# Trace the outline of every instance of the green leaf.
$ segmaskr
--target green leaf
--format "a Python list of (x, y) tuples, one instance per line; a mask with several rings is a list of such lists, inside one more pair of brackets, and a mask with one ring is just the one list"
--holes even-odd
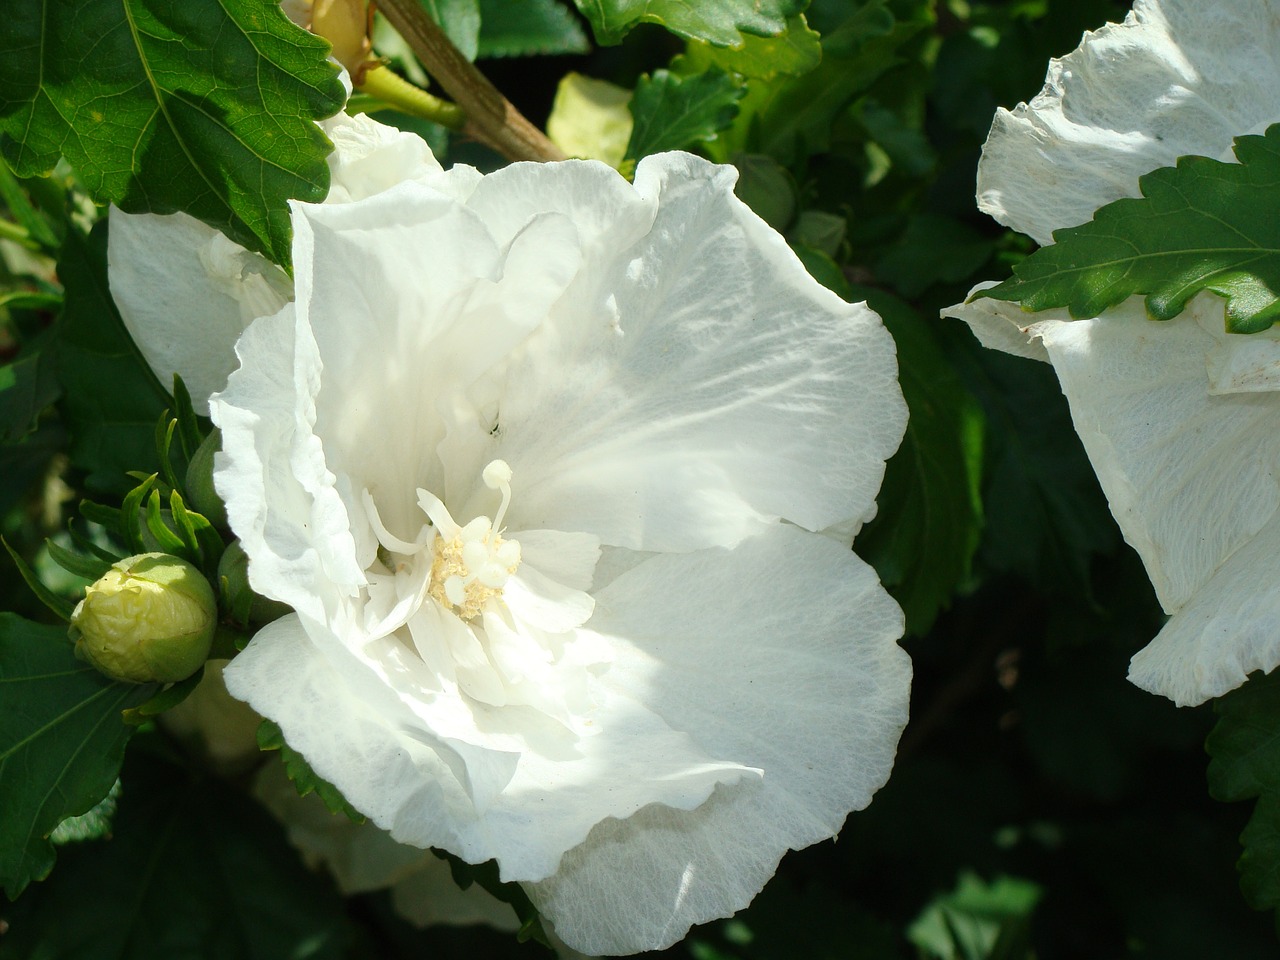
[(776, 36), (787, 30), (787, 18), (800, 13), (807, 6), (808, 0), (699, 0), (693, 4), (686, 0), (574, 0), (578, 8), (591, 24), (597, 40), (602, 45), (616, 44), (639, 23), (655, 23), (682, 37), (726, 47), (738, 47), (744, 43), (744, 34), (766, 37)]
[(854, 98), (892, 68), (904, 62), (899, 50), (929, 25), (925, 19), (898, 20), (882, 0), (872, 0), (862, 6), (836, 30), (822, 38), (822, 63), (798, 80), (770, 83), (752, 91), (747, 116), (740, 123), (750, 123), (750, 148), (773, 156), (782, 162), (790, 164), (795, 157), (825, 151), (830, 147), (836, 120)]
[(51, 870), (56, 856), (48, 835), (66, 818), (84, 814), (107, 795), (118, 775), (124, 748), (133, 730), (121, 721), (121, 711), (147, 699), (155, 687), (111, 681), (75, 657), (64, 627), (40, 625), (0, 612), (0, 682), (4, 706), (0, 713), (0, 821), (0, 883), (11, 900), (32, 881), (43, 879)]
[(986, 296), (1020, 302), (1028, 311), (1064, 307), (1076, 318), (1093, 317), (1133, 295), (1144, 295), (1147, 312), (1154, 321), (1177, 317), (1192, 297), (1206, 289), (1226, 298), (1227, 331), (1249, 334), (1267, 329), (1280, 318), (1280, 223), (1272, 214), (1280, 205), (1280, 124), (1275, 124), (1263, 136), (1238, 137), (1233, 148), (1240, 163), (1227, 163), (1203, 157), (1181, 157), (1176, 166), (1158, 169), (1139, 179), (1142, 198), (1123, 198), (1099, 209), (1090, 223), (1054, 232), (1055, 243), (1034, 253), (1014, 268), (1014, 277), (984, 292)]
[(322, 201), (328, 189), (327, 140), (313, 121), (337, 112), (345, 98), (336, 70), (326, 59), (329, 45), (292, 24), (273, 0), (224, 0), (190, 3), (173, 0), (9, 0), (0, 51), (0, 149), (20, 177), (45, 173), (64, 155), (95, 200), (135, 212), (187, 212), (279, 263), (287, 263), (291, 239), (287, 199)]
[(891, 285), (902, 297), (915, 298), (937, 282), (958, 283), (964, 281), (987, 262), (994, 250), (994, 242), (981, 232), (959, 220), (930, 213), (920, 213), (911, 218), (903, 235), (885, 254), (874, 268), (878, 279)]
[(985, 411), (987, 452), (984, 479), (985, 529), (979, 555), (984, 566), (1017, 574), (1046, 591), (1087, 596), (1091, 592), (1089, 570), (1092, 556), (1112, 550), (1120, 538), (1093, 470), (1072, 426), (1069, 410), (1053, 371), (1046, 365), (978, 347), (966, 331), (954, 331), (948, 354)]
[(1030, 929), (1031, 914), (1043, 894), (1040, 886), (1028, 880), (1003, 876), (988, 884), (974, 874), (964, 873), (960, 877), (955, 890), (936, 899), (907, 930), (907, 938), (921, 950), (921, 957), (931, 960), (1031, 960), (1034, 954), (1031, 948)]
[(367, 819), (353, 807), (335, 786), (315, 773), (303, 756), (288, 745), (279, 726), (269, 719), (264, 719), (257, 729), (258, 748), (265, 751), (279, 750), (288, 777), (294, 784), (300, 796), (306, 796), (314, 791), (332, 814), (342, 813), (355, 823), (362, 823)]
[(1208, 771), (1210, 792), (1216, 799), (1230, 803), (1257, 798), (1253, 814), (1240, 839), (1244, 848), (1239, 864), (1241, 888), (1247, 901), (1256, 909), (1280, 909), (1280, 670), (1267, 675), (1255, 674), (1244, 685), (1219, 699), (1214, 706), (1220, 719), (1205, 743), (1211, 759)]
[(482, 21), (479, 0), (420, 0), (422, 6), (431, 17), (443, 30), (456, 47), (461, 51), (468, 61), (475, 60), (478, 49), (478, 42)]
[(155, 441), (155, 423), (171, 402), (126, 332), (109, 292), (106, 271), (106, 223), (101, 222), (87, 240), (72, 231), (65, 238), (58, 271), (66, 289), (66, 305), (59, 324), (56, 351), (57, 370), (63, 386), (62, 412), (71, 434), (71, 463), (87, 472), (86, 484), (92, 489), (123, 496), (133, 485), (125, 475), (128, 470), (159, 470)]
[(912, 308), (888, 295), (867, 288), (854, 288), (852, 299), (866, 299), (881, 316), (897, 344), (900, 382), (911, 414), (900, 450), (888, 463), (875, 518), (858, 536), (855, 549), (879, 572), (882, 581), (903, 607), (909, 633), (923, 634), (968, 579), (984, 522), (980, 492), (985, 419), (977, 402), (952, 369), (937, 338)]
[[(9, 443), (20, 439), (32, 431), (41, 412), (59, 397), (59, 388), (47, 342), (25, 344), (15, 361), (0, 367), (0, 443)], [(47, 341), (47, 337), (41, 337), (40, 341)]]
[(480, 0), (481, 28), (478, 45), (478, 57), (510, 57), (534, 55), (558, 55), (587, 53), (590, 47), (586, 34), (571, 11), (557, 0)]
[(18, 902), (8, 933), (0, 941), (0, 956), (122, 960), (129, 958), (180, 958), (191, 960), (342, 960), (346, 933), (343, 904), (330, 883), (302, 866), (277, 822), (240, 792), (215, 779), (201, 778), (143, 752), (146, 740), (139, 738), (121, 776), (122, 788), (110, 839), (63, 847), (58, 871)]
[(492, 860), (477, 864), (471, 864), (447, 851), (432, 848), (432, 852), (449, 864), (453, 880), (464, 892), (474, 883), (499, 901), (512, 907), (521, 925), (517, 933), (517, 938), (521, 943), (531, 939), (545, 946), (551, 946), (542, 925), (539, 913), (521, 886), (515, 883), (505, 883), (501, 881), (497, 862)]
[(0, 541), (3, 545), (27, 586), (46, 607), (56, 616), (65, 622), (70, 620), (75, 604), (67, 598), (56, 593), (44, 584), (22, 557), (4, 538), (0, 537)]
[(656, 70), (652, 76), (641, 76), (630, 104), (634, 124), (625, 157), (635, 161), (653, 153), (683, 148), (695, 142), (715, 139), (716, 133), (730, 125), (737, 113), (739, 100), (745, 91), (729, 74), (714, 69), (689, 77), (682, 77), (665, 70)]
[(744, 36), (742, 44), (732, 47), (718, 47), (691, 40), (689, 54), (693, 60), (753, 78), (772, 79), (780, 75), (800, 76), (816, 68), (822, 59), (821, 39), (818, 33), (810, 29), (803, 15), (798, 14), (787, 19), (785, 31), (775, 36)]

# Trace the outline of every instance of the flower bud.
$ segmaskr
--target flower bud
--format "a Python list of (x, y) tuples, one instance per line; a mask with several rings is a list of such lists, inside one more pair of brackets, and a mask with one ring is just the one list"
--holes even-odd
[(75, 641), (76, 653), (110, 678), (132, 682), (174, 682), (192, 675), (207, 658), (216, 629), (217, 607), (213, 591), (204, 576), (190, 563), (165, 553), (146, 553), (121, 560), (89, 588), (71, 616), (70, 634)]
[(221, 449), (221, 432), (215, 428), (204, 439), (191, 457), (185, 476), (185, 489), (190, 505), (214, 525), (226, 528), (227, 520), (225, 506), (213, 484), (214, 455)]

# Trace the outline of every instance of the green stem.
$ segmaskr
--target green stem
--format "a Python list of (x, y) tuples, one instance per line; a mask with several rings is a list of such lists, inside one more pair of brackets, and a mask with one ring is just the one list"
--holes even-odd
[(14, 223), (0, 218), (0, 238), (12, 241), (31, 251), (41, 251), (41, 246), (34, 239), (28, 230)]
[(509, 159), (545, 161), (565, 159), (565, 155), (539, 130), (522, 115), (460, 52), (424, 10), (420, 0), (378, 0), (378, 8), (409, 44), (426, 68), (462, 110), (466, 118), (461, 132), (491, 147)]
[(428, 93), (404, 79), (385, 66), (379, 65), (368, 70), (357, 88), (361, 93), (368, 94), (380, 101), (405, 113), (432, 121), (453, 130), (462, 130), (466, 120), (464, 112), (455, 104), (447, 102)]

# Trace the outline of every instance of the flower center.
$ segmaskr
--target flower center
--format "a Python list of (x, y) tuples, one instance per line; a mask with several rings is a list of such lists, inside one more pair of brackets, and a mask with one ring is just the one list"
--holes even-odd
[(504, 460), (494, 460), (483, 470), (482, 479), (488, 488), (502, 491), (502, 503), (493, 521), (482, 515), (459, 528), (440, 503), (438, 509), (427, 510), (437, 529), (437, 536), (433, 544), (433, 561), (427, 588), (428, 595), (466, 622), (479, 616), (488, 600), (501, 595), (503, 588), (520, 563), (521, 551), (519, 542), (501, 538), (501, 525), (511, 498), (510, 480), (513, 473)]

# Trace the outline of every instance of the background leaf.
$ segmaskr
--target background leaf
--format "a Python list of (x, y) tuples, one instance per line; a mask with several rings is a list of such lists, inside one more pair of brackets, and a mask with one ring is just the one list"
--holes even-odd
[(899, 378), (910, 412), (906, 434), (897, 454), (889, 461), (879, 497), (877, 517), (857, 536), (856, 549), (878, 572), (882, 581), (904, 609), (910, 634), (922, 634), (968, 579), (982, 529), (981, 476), (984, 425), (981, 407), (949, 366), (940, 345), (922, 319), (905, 303), (871, 289), (853, 288), (851, 300), (865, 299), (880, 314), (898, 346)]
[(216, 780), (204, 778), (134, 749), (122, 777), (122, 790), (112, 838), (63, 848), (63, 862), (52, 878), (23, 899), (0, 943), (0, 957), (10, 960), (40, 956), (101, 960), (184, 957), (193, 960), (337, 960), (343, 956), (344, 924), (341, 902), (330, 885), (304, 868), (286, 842), (280, 827), (255, 803)]
[(477, 55), (482, 58), (539, 55), (580, 54), (588, 51), (590, 45), (585, 32), (572, 12), (557, 0), (480, 0), (481, 24)]
[(10, 0), (5, 7), (6, 27), (0, 34), (0, 148), (20, 177), (44, 173), (65, 155), (97, 202), (113, 202), (129, 212), (188, 212), (281, 264), (289, 256), (288, 198), (322, 201), (328, 189), (327, 141), (313, 121), (336, 113), (345, 98), (334, 67), (326, 61), (328, 44), (292, 25), (274, 0), (221, 0), (193, 3), (176, 0)]
[(1175, 167), (1156, 169), (1139, 180), (1143, 197), (1120, 199), (1099, 209), (1090, 223), (1054, 232), (1055, 244), (1041, 249), (1015, 267), (1014, 277), (985, 292), (995, 299), (1018, 301), (1030, 311), (1065, 306), (1075, 318), (1094, 317), (1132, 295), (1145, 295), (1148, 314), (1157, 321), (1176, 317), (1194, 295), (1208, 289), (1226, 298), (1227, 330), (1236, 333), (1256, 332), (1270, 327), (1280, 316), (1280, 223), (1273, 212), (1280, 207), (1280, 127), (1277, 123), (1262, 137), (1239, 137), (1235, 143), (1236, 165), (1201, 157), (1183, 157)]
[(420, 0), (423, 7), (436, 23), (442, 28), (449, 38), (468, 60), (474, 60), (477, 54), (481, 25), (481, 10), (479, 0)]
[(85, 814), (107, 795), (118, 775), (124, 748), (134, 729), (123, 724), (120, 711), (146, 700), (155, 687), (111, 681), (75, 657), (64, 626), (42, 626), (7, 613), (0, 613), (0, 688), (3, 692), (3, 707), (0, 711), (0, 822), (0, 881), (8, 897), (14, 898), (32, 881), (47, 877), (56, 857), (48, 835), (66, 818)]
[(730, 75), (718, 70), (711, 70), (685, 78), (667, 70), (656, 70), (652, 75), (639, 78), (630, 106), (634, 122), (625, 157), (630, 160), (637, 160), (654, 153), (686, 147), (696, 142), (714, 139), (717, 132), (729, 126), (737, 112), (737, 102), (745, 92)]
[(154, 427), (162, 412), (170, 406), (170, 400), (129, 337), (109, 292), (106, 267), (107, 223), (100, 222), (87, 239), (71, 231), (64, 243), (58, 270), (66, 288), (65, 307), (57, 331), (56, 364), (63, 389), (62, 412), (72, 439), (70, 454), (73, 464), (87, 472), (86, 482), (90, 489), (124, 495), (136, 482), (125, 474), (129, 470), (153, 472), (159, 469)]
[(701, 0), (691, 3), (686, 0), (575, 0), (577, 7), (591, 24), (598, 42), (605, 45), (616, 44), (639, 23), (655, 23), (682, 37), (705, 41), (718, 46), (740, 46), (744, 35), (775, 36), (786, 30), (786, 18), (801, 12), (809, 0)]
[(1257, 909), (1280, 909), (1280, 670), (1267, 675), (1256, 674), (1243, 686), (1220, 698), (1215, 705), (1220, 720), (1205, 743), (1212, 760), (1208, 772), (1210, 790), (1216, 799), (1232, 802), (1257, 799), (1252, 817), (1240, 839), (1244, 849), (1239, 862), (1241, 888), (1250, 904)]

